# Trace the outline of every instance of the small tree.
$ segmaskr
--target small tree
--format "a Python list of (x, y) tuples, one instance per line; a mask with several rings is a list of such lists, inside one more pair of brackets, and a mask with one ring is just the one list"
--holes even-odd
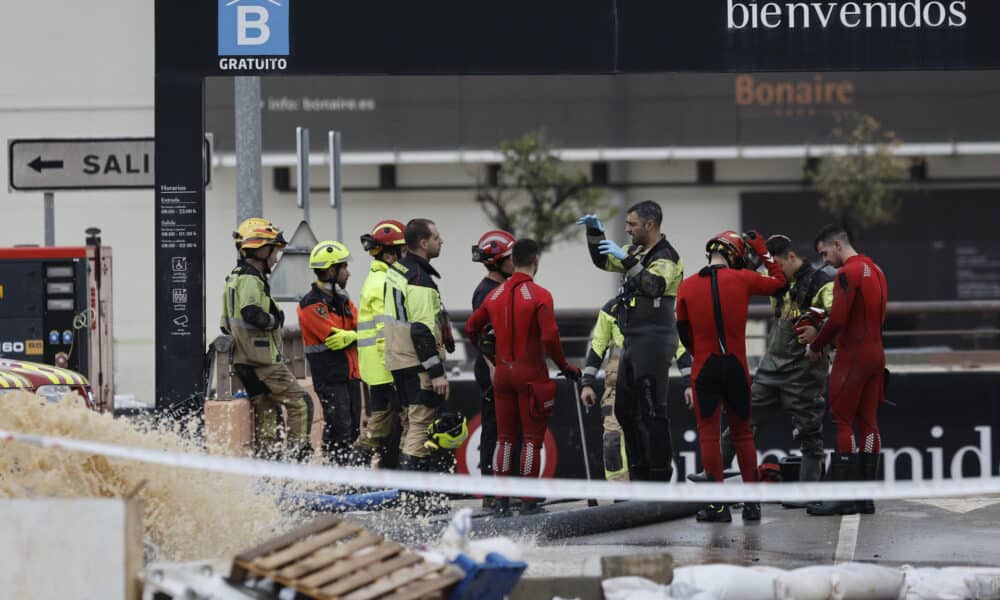
[[(544, 252), (556, 243), (579, 235), (583, 229), (573, 223), (582, 214), (597, 212), (602, 206), (603, 191), (592, 186), (587, 176), (581, 172), (569, 172), (563, 162), (551, 151), (542, 134), (528, 133), (517, 139), (502, 142), (500, 148), (503, 159), (495, 182), (478, 182), (476, 200), (495, 227), (511, 232), (516, 237), (529, 237), (537, 241)], [(605, 211), (605, 218), (614, 216)]]
[(817, 169), (808, 172), (808, 176), (823, 196), (819, 204), (830, 212), (848, 229), (855, 231), (879, 224), (891, 222), (901, 208), (901, 201), (897, 195), (896, 186), (907, 179), (908, 161), (894, 155), (894, 151), (901, 143), (893, 131), (885, 131), (873, 116), (853, 113), (846, 117), (832, 132), (833, 143), (846, 149), (822, 159)]

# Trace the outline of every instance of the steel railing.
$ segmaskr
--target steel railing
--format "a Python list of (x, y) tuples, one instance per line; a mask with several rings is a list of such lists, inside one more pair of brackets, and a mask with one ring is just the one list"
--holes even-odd
[[(896, 361), (901, 355), (912, 354), (908, 362), (923, 362), (933, 364), (949, 364), (953, 362), (985, 364), (1000, 362), (1000, 300), (961, 300), (957, 301), (933, 301), (889, 302), (887, 306), (887, 327), (883, 334)], [(557, 316), (568, 357), (580, 364), (585, 357), (590, 334), (598, 309), (558, 309)], [(749, 307), (748, 350), (751, 361), (763, 351), (763, 339), (766, 335), (766, 325), (774, 313), (767, 304), (753, 304)], [(461, 334), (472, 310), (452, 310), (450, 316), (457, 343), (465, 349), (448, 360), (449, 367), (469, 368), (474, 351)], [(298, 377), (308, 373), (300, 331), (295, 325), (286, 327), (284, 334), (286, 359)], [(942, 316), (965, 317), (965, 321), (978, 320), (977, 326), (941, 326), (933, 324)], [(945, 341), (949, 338), (974, 342), (975, 348), (948, 345), (920, 343), (923, 338)], [(919, 322), (909, 326), (904, 321), (911, 316)], [(913, 338), (917, 343), (906, 344), (906, 338)], [(920, 322), (930, 320), (926, 326)]]

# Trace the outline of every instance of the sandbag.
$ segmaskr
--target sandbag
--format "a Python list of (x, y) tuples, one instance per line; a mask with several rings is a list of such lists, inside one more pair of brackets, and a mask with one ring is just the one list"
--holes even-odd
[(676, 581), (670, 585), (663, 585), (642, 577), (627, 576), (605, 579), (602, 583), (602, 589), (605, 600), (717, 600), (715, 596), (690, 584)]
[(672, 593), (676, 592), (673, 588), (678, 583), (689, 585), (703, 591), (720, 600), (770, 600), (774, 598), (775, 578), (785, 572), (778, 569), (763, 567), (744, 567), (732, 565), (717, 564), (681, 567), (674, 570), (674, 578), (672, 583)]
[(947, 572), (943, 569), (933, 568), (915, 568), (905, 565), (902, 570), (904, 574), (904, 583), (902, 592), (898, 596), (900, 600), (960, 600), (970, 597), (965, 580), (965, 574), (957, 571)]
[(984, 567), (979, 568), (971, 567), (948, 567), (940, 570), (949, 575), (955, 573), (963, 576), (969, 598), (976, 600), (1000, 600), (1000, 568)]
[[(839, 582), (839, 577), (834, 578), (834, 566), (812, 566), (797, 569), (779, 574), (774, 580), (773, 597), (778, 600), (826, 600), (832, 598), (842, 598)], [(838, 585), (834, 585), (835, 578)]]
[(669, 586), (659, 584), (643, 577), (625, 576), (606, 579), (602, 581), (602, 589), (605, 600), (671, 600)]
[(863, 563), (856, 563), (852, 562), (835, 566), (831, 576), (838, 579), (834, 584), (836, 591), (833, 597), (836, 600), (873, 600), (894, 599), (898, 597), (903, 588), (904, 576), (899, 569)]

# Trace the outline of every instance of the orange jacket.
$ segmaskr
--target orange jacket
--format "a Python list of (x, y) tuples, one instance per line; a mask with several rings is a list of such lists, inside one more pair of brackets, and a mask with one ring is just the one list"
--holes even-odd
[(311, 289), (300, 302), (297, 311), (307, 358), (312, 375), (313, 383), (318, 393), (325, 384), (345, 383), (360, 378), (357, 353), (357, 345), (353, 344), (342, 350), (333, 351), (326, 347), (324, 341), (335, 330), (357, 330), (357, 308), (346, 294), (336, 293), (330, 295), (321, 290), (314, 283)]

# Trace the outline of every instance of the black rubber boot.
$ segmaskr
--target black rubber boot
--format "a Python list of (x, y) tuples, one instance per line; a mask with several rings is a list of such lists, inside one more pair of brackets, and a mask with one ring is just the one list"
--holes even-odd
[(743, 504), (742, 516), (743, 522), (754, 521), (761, 521), (761, 508), (760, 503), (754, 502), (747, 502)]
[(537, 500), (530, 500), (528, 501), (522, 501), (522, 503), (519, 512), (520, 516), (524, 516), (542, 514), (548, 512), (541, 506), (541, 502)]
[[(442, 495), (432, 492), (408, 490), (400, 494), (401, 507), (404, 513), (414, 517), (443, 514), (449, 511), (446, 498)], [(427, 457), (417, 457), (404, 453), (400, 453), (399, 462), (399, 469), (410, 471), (430, 471), (430, 465)]]
[[(880, 453), (861, 453), (861, 459), (862, 479), (865, 481), (878, 481), (879, 477)], [(875, 506), (873, 500), (858, 500), (858, 511), (862, 514), (875, 514)]]
[[(802, 456), (799, 472), (799, 482), (817, 482), (821, 480), (823, 466), (822, 461), (822, 457), (816, 456)], [(781, 502), (784, 508), (794, 509), (805, 508), (808, 504), (805, 502)]]
[(492, 506), (493, 516), (499, 518), (507, 518), (512, 516), (513, 514), (510, 507), (510, 498), (494, 498)]
[[(831, 457), (830, 477), (833, 481), (842, 482), (860, 480), (860, 454), (854, 453), (847, 454), (839, 453), (833, 453)], [(830, 516), (852, 514), (858, 513), (857, 502), (853, 500), (843, 501), (826, 501), (811, 503), (807, 506), (807, 513), (814, 516)]]
[(314, 451), (311, 444), (307, 441), (296, 444), (290, 444), (287, 451), (288, 459), (293, 462), (306, 463), (310, 461), (313, 455)]
[(696, 520), (700, 522), (732, 522), (732, 516), (728, 504), (709, 504), (703, 509), (697, 512), (696, 516)]
[(670, 482), (673, 474), (673, 468), (668, 466), (669, 467), (652, 467), (648, 470), (649, 480), (651, 481), (666, 482)]
[(376, 450), (354, 446), (350, 449), (348, 463), (350, 466), (361, 467), (370, 467)]

